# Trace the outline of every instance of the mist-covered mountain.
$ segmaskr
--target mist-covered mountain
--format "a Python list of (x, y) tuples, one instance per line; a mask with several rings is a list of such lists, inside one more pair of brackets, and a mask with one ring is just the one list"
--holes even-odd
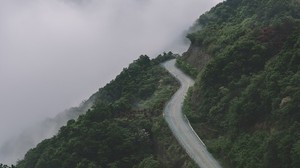
[(42, 0), (0, 0), (0, 7), (0, 99), (0, 146), (14, 135), (19, 134), (26, 128), (47, 118), (52, 118), (62, 111), (70, 107), (76, 106), (83, 100), (87, 98), (99, 88), (111, 80), (141, 54), (148, 54), (151, 58), (165, 51), (171, 51), (181, 53), (188, 47), (188, 41), (184, 39), (185, 32), (199, 14), (205, 12), (220, 0), (199, 1), (195, 0), (166, 0), (160, 1), (152, 0)]
[(34, 148), (28, 151), (24, 159), (19, 161), (15, 167), (24, 168), (47, 168), (60, 167), (76, 168), (123, 167), (195, 167), (194, 163), (189, 159), (187, 154), (183, 151), (173, 136), (163, 119), (162, 113), (164, 105), (178, 88), (178, 83), (168, 72), (161, 67), (160, 63), (169, 59), (174, 58), (174, 55), (170, 52), (151, 60), (148, 56), (143, 55), (127, 67), (111, 82), (94, 94), (94, 101), (93, 105), (84, 115), (80, 115), (77, 120), (69, 120), (66, 126), (61, 127), (58, 133), (54, 137), (44, 140)]
[(85, 113), (88, 109), (92, 107), (94, 99), (94, 94), (87, 100), (82, 102), (79, 106), (68, 109), (63, 112), (59, 113), (56, 117), (47, 119), (32, 126), (26, 129), (21, 134), (10, 139), (3, 144), (0, 148), (0, 157), (4, 163), (8, 163), (13, 164), (18, 160), (22, 159), (28, 150), (34, 147), (43, 140), (50, 138), (55, 135), (62, 126), (66, 125), (67, 121), (71, 119), (77, 119), (81, 115)]
[[(227, 0), (215, 7), (205, 14), (200, 16), (187, 36), (191, 40), (191, 45), (187, 52), (177, 59), (177, 66), (195, 78), (196, 83), (187, 96), (184, 105), (184, 111), (199, 135), (204, 141), (210, 151), (220, 160), (223, 167), (254, 168), (296, 168), (300, 167), (300, 72), (300, 0)], [(62, 127), (57, 135), (38, 144), (36, 148), (29, 150), (24, 159), (18, 162), (16, 168), (51, 168), (55, 167), (68, 168), (133, 167), (137, 168), (182, 167), (196, 167), (173, 138), (162, 117), (162, 111), (164, 104), (178, 88), (178, 83), (164, 70), (158, 64), (173, 57), (172, 52), (151, 60), (146, 56), (142, 56), (122, 71), (116, 78), (96, 93), (94, 104), (87, 112), (76, 120), (69, 120), (66, 126)]]

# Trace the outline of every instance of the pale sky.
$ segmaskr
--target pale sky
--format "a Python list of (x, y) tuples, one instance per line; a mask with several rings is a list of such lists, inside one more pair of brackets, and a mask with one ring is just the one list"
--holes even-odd
[(14, 135), (18, 134), (27, 127), (47, 117), (52, 117), (65, 109), (78, 104), (111, 80), (126, 66), (142, 54), (146, 54), (152, 57), (169, 50), (181, 53), (187, 49), (189, 43), (185, 43), (184, 34), (197, 18), (203, 13), (222, 0), (0, 0), (0, 7), (0, 117), (0, 144)]

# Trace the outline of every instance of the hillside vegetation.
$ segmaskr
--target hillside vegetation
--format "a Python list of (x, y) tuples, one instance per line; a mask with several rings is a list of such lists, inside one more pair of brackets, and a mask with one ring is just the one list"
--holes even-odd
[(112, 81), (93, 95), (95, 99), (93, 107), (84, 115), (82, 115), (76, 120), (69, 120), (66, 126), (62, 127), (57, 135), (52, 138), (45, 140), (29, 151), (23, 160), (19, 161), (15, 167), (20, 168), (100, 168), (133, 167), (137, 168), (184, 167), (194, 167), (194, 163), (190, 161), (188, 157), (178, 144), (163, 119), (162, 114), (164, 105), (178, 88), (178, 82), (165, 71), (159, 64), (164, 61), (173, 58), (172, 52), (159, 56), (151, 61), (148, 56), (142, 56), (127, 67)]
[[(210, 151), (222, 160), (225, 167), (252, 168), (266, 167), (273, 168), (300, 168), (300, 0), (227, 0), (200, 17), (192, 28), (193, 32), (187, 36), (192, 42), (190, 50), (181, 58), (185, 64), (189, 64), (198, 70), (198, 74), (194, 88), (190, 90), (189, 95), (185, 101), (184, 110), (196, 128), (200, 136), (204, 138)], [(197, 63), (198, 59), (206, 60), (208, 62)]]
[[(206, 143), (208, 148), (222, 163), (223, 167), (234, 168), (300, 168), (300, 10), (300, 0), (226, 0), (199, 17), (192, 29), (191, 33), (187, 35), (191, 42), (190, 49), (177, 60), (177, 66), (196, 79), (195, 87), (191, 88), (185, 100), (183, 109), (193, 126)], [(119, 167), (150, 168), (159, 168), (196, 167), (181, 148), (173, 137), (162, 117), (162, 111), (165, 103), (178, 88), (178, 83), (158, 64), (173, 57), (172, 53), (165, 54), (151, 60), (146, 56), (142, 56), (122, 71), (116, 78), (96, 93), (93, 107), (76, 120), (71, 120), (52, 138), (45, 140), (26, 154), (25, 158), (12, 167), (23, 168), (114, 168)], [(1, 163), (0, 168), (9, 168)]]

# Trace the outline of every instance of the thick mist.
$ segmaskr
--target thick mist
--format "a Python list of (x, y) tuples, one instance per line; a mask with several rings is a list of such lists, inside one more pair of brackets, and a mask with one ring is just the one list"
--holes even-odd
[[(116, 76), (120, 71), (141, 54), (146, 54), (153, 57), (164, 51), (182, 52), (186, 50), (188, 45), (184, 38), (185, 32), (199, 16), (222, 0), (86, 0), (0, 0), (0, 7), (0, 116), (0, 147), (6, 141), (14, 136), (19, 134), (26, 128), (48, 117), (53, 117), (68, 107), (75, 106), (88, 97)], [(12, 163), (18, 159), (13, 157), (5, 160), (1, 157), (0, 162)]]

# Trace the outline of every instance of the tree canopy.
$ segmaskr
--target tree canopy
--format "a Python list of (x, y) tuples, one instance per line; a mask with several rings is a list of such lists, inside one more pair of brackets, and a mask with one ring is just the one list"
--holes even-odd
[[(300, 86), (300, 3), (296, 0), (227, 0), (215, 7), (210, 11), (199, 17), (194, 27), (201, 27), (187, 36), (194, 46), (200, 47), (203, 52), (210, 55), (211, 59), (198, 76), (195, 86), (190, 92), (185, 103), (185, 111), (198, 129), (199, 134), (206, 139), (209, 149), (231, 167), (282, 167), (300, 167), (298, 150), (300, 135), (300, 109), (299, 104)], [(182, 60), (187, 64), (196, 65), (183, 56)], [(195, 59), (203, 55), (190, 55)]]

